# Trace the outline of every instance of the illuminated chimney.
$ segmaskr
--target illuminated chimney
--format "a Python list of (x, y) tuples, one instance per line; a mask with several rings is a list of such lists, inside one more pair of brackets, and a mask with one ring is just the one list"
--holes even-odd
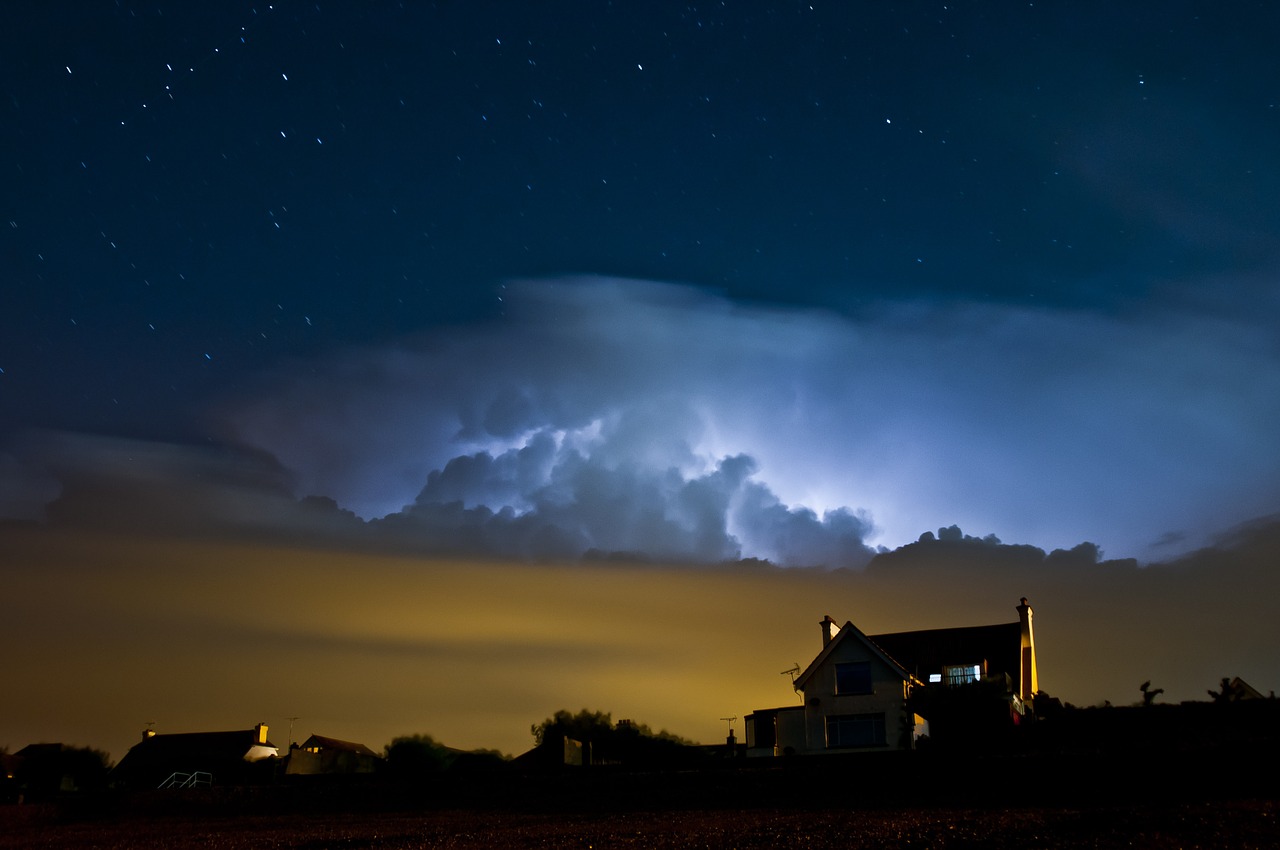
[(828, 645), (838, 632), (840, 627), (836, 623), (828, 614), (820, 624), (822, 629), (823, 643), (824, 648)]
[(1029, 701), (1038, 690), (1037, 669), (1032, 618), (1032, 611), (1027, 599), (1023, 597), (1017, 609), (1019, 616), (1021, 628), (1021, 643), (1020, 698), (1025, 701)]
[(254, 727), (255, 737), (255, 743), (261, 745), (267, 744), (268, 725), (264, 723), (259, 723)]
[(142, 740), (145, 741), (155, 736), (156, 734), (154, 730), (150, 728), (146, 728), (142, 735)]

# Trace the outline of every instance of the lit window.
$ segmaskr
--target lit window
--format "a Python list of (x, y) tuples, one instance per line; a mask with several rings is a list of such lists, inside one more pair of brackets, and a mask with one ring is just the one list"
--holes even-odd
[(934, 684), (941, 683), (942, 679), (942, 673), (933, 673), (929, 675), (928, 680), (930, 684)]
[(962, 665), (958, 666), (944, 666), (943, 674), (947, 685), (955, 686), (977, 681), (981, 678), (981, 665)]
[(836, 690), (837, 695), (858, 694), (869, 694), (873, 692), (870, 661), (837, 663), (835, 666)]

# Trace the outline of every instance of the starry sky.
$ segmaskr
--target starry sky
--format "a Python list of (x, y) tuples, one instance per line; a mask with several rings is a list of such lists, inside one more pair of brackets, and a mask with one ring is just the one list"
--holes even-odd
[[(321, 641), (322, 626), (248, 603), (229, 621), (207, 608), (260, 578), (280, 605), (322, 581), (355, 599), (355, 575), (402, 596), (438, 584), (491, 609), (524, 635), (571, 615), (539, 594), (571, 585), (602, 612), (619, 592), (652, 602), (631, 633), (662, 623), (696, 644), (709, 606), (721, 635), (744, 637), (762, 617), (799, 642), (825, 613), (882, 631), (1005, 619), (1029, 586), (1057, 595), (1059, 637), (1186, 623), (1195, 599), (1253, 596), (1277, 583), (1267, 564), (1280, 505), (1280, 80), (1273, 57), (1280, 12), (1272, 3), (707, 2), (137, 3), (27, 3), (0, 31), (0, 111), (0, 542), (25, 630), (7, 636), (21, 645), (72, 615), (43, 601), (53, 589), (108, 584), (98, 598), (135, 599), (164, 563), (192, 564), (174, 604), (196, 623), (187, 651), (235, 671), (228, 654), (256, 639), (276, 648), (278, 666), (403, 661), (419, 640), (448, 655), (439, 635), (341, 637), (386, 619), (371, 600)], [(1067, 699), (1125, 701), (1144, 677), (1191, 699), (1224, 674), (1249, 671), (1265, 693), (1276, 668), (1225, 605), (1201, 625), (1225, 641), (1188, 671), (1188, 646), (1158, 647), (1100, 680), (1081, 650), (1057, 658)], [(88, 595), (75, 628), (113, 632), (122, 694), (110, 731), (56, 711), (49, 671), (101, 667), (83, 643), (36, 658), (22, 680), (34, 695), (9, 735), (116, 735), (162, 698), (137, 696), (152, 615), (95, 612)], [(715, 670), (721, 701), (695, 716), (641, 704), (680, 735), (714, 740), (701, 721), (791, 698), (736, 691), (726, 682), (775, 681), (791, 656), (749, 671), (727, 665), (729, 637), (713, 653), (600, 642), (574, 699), (626, 705), (630, 693), (603, 661), (642, 655), (654, 681), (678, 667), (682, 693)], [(466, 726), (475, 709), (435, 705), (360, 727), (374, 739), (421, 730), (493, 747), (562, 706), (531, 686), (520, 718)], [(169, 706), (170, 724), (215, 723), (237, 710), (322, 715), (339, 738), (350, 713), (307, 709), (285, 688), (267, 705)], [(606, 628), (604, 617), (548, 637), (552, 670)], [(745, 616), (760, 595), (790, 599), (786, 612)], [(894, 611), (889, 585), (929, 602)], [(221, 550), (239, 564), (224, 575), (202, 563)], [(1141, 598), (1148, 620), (1136, 624), (1122, 599)], [(961, 585), (976, 610), (953, 609)], [(473, 641), (460, 656), (493, 659)], [(845, 604), (820, 611), (837, 586)], [(1055, 598), (1032, 601), (1050, 619)]]

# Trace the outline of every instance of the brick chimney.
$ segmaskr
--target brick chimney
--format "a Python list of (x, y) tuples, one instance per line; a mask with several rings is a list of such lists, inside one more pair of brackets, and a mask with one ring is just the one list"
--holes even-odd
[(1023, 597), (1020, 604), (1017, 608), (1021, 629), (1021, 656), (1019, 697), (1025, 702), (1030, 700), (1038, 690), (1037, 669), (1032, 618), (1033, 613), (1027, 599)]
[(822, 629), (823, 643), (824, 649), (839, 632), (840, 628), (836, 623), (828, 614), (820, 624)]
[(265, 745), (269, 742), (267, 741), (268, 725), (265, 723), (259, 723), (254, 727), (255, 737), (255, 743), (259, 745)]

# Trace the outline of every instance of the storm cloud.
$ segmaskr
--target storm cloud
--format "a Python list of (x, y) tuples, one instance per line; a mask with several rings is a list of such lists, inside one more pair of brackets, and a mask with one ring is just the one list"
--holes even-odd
[(571, 559), (626, 555), (631, 559), (718, 564), (753, 556), (789, 566), (862, 567), (875, 552), (863, 542), (872, 529), (868, 519), (844, 509), (829, 511), (821, 518), (806, 508), (788, 508), (763, 484), (749, 480), (757, 466), (746, 454), (725, 458), (707, 473), (686, 476), (679, 468), (625, 460), (609, 462), (612, 428), (605, 428), (593, 453), (558, 443), (552, 435), (541, 431), (523, 447), (492, 456), (486, 452), (454, 458), (440, 471), (433, 471), (415, 502), (401, 511), (370, 523), (378, 535), (436, 552), (536, 559)]
[(787, 563), (857, 564), (876, 546), (896, 547), (949, 522), (1053, 550), (1091, 539), (1116, 556), (1159, 558), (1188, 550), (1244, 518), (1269, 513), (1280, 500), (1280, 458), (1267, 424), (1280, 420), (1279, 356), (1263, 322), (1221, 300), (1214, 311), (1175, 303), (1138, 315), (958, 303), (878, 303), (841, 314), (730, 301), (692, 287), (604, 278), (511, 283), (504, 291), (503, 319), (338, 353), (319, 363), (283, 365), (219, 410), (231, 438), (279, 458), (304, 493), (324, 494), (359, 515), (445, 539), (450, 529), (505, 554), (559, 555), (596, 549), (689, 558), (760, 557)]

